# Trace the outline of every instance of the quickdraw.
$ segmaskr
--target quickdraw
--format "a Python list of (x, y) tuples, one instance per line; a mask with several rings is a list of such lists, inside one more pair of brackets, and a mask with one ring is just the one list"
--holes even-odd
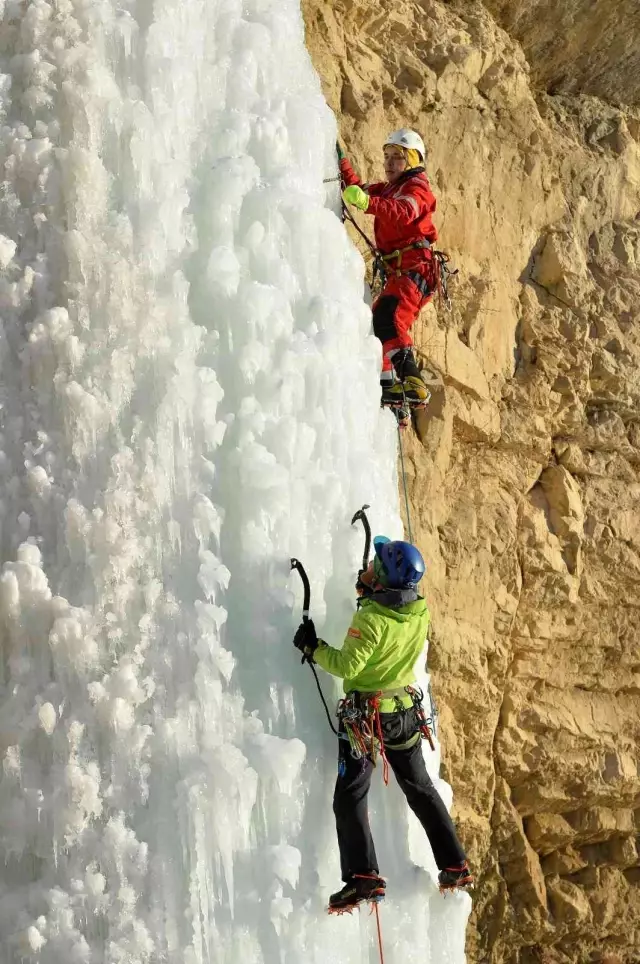
[(440, 303), (444, 304), (445, 310), (452, 311), (452, 303), (448, 291), (448, 285), (449, 279), (459, 273), (459, 269), (451, 270), (449, 267), (450, 257), (447, 253), (437, 250), (433, 252), (436, 262), (436, 288)]
[(348, 740), (352, 757), (357, 760), (367, 756), (375, 767), (379, 756), (383, 762), (383, 781), (387, 786), (389, 778), (389, 767), (385, 749), (380, 718), (379, 704), (382, 693), (380, 692), (364, 699), (360, 697), (347, 696), (338, 702), (337, 716), (344, 730), (344, 738)]
[(423, 705), (424, 693), (419, 687), (407, 686), (405, 689), (412, 699), (418, 725), (423, 738), (427, 740), (432, 751), (435, 751), (434, 732), (434, 715), (427, 717)]

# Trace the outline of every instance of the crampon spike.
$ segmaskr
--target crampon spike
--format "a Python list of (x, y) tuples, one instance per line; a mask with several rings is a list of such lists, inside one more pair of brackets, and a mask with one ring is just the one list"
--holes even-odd
[(352, 905), (344, 907), (335, 908), (329, 907), (327, 913), (331, 915), (341, 916), (347, 912), (350, 916), (353, 912), (353, 910), (359, 905)]

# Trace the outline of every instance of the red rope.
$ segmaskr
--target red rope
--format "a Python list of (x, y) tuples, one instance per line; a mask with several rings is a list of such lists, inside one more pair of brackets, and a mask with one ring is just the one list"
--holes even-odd
[(376, 901), (373, 906), (375, 911), (377, 927), (378, 942), (379, 946), (380, 960), (380, 964), (384, 964), (384, 958), (382, 938), (378, 904)]
[[(367, 701), (367, 716), (361, 713), (358, 720), (354, 719), (344, 719), (344, 725), (349, 735), (352, 745), (358, 752), (359, 756), (369, 756), (372, 763), (376, 767), (377, 743), (379, 747), (379, 752), (383, 762), (383, 781), (386, 786), (389, 781), (389, 765), (385, 749), (380, 716), (379, 705), (382, 692), (378, 692)], [(339, 706), (339, 712), (344, 704), (343, 700)]]
[[(389, 766), (386, 754), (381, 725), (379, 707), (379, 699), (380, 693), (370, 701), (373, 709), (374, 721), (374, 728), (377, 733), (380, 750), (380, 755), (383, 761), (383, 781), (386, 787), (389, 781)], [(372, 734), (372, 751), (374, 746), (374, 738)]]
[(428, 740), (431, 750), (435, 752), (435, 746), (429, 726), (425, 722), (425, 725), (421, 727), (422, 735)]

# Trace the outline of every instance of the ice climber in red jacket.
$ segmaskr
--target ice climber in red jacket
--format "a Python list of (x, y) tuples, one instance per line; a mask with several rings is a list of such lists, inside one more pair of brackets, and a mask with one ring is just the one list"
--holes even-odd
[(381, 380), (383, 403), (402, 404), (405, 400), (414, 404), (426, 401), (428, 393), (416, 363), (410, 330), (422, 307), (430, 298), (435, 287), (435, 260), (431, 249), (437, 238), (437, 232), (431, 218), (436, 208), (436, 201), (425, 172), (425, 145), (419, 134), (406, 128), (391, 133), (384, 144), (384, 167), (387, 181), (364, 185), (339, 147), (340, 169), (345, 188), (342, 195), (345, 202), (374, 217), (375, 243), (384, 263), (385, 281), (382, 291), (373, 304), (373, 331), (382, 343), (383, 358)]

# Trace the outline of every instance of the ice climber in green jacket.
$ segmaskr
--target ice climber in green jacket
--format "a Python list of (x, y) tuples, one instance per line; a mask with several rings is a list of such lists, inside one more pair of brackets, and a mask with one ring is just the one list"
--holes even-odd
[(377, 754), (388, 762), (410, 806), (426, 832), (438, 867), (441, 891), (468, 886), (474, 881), (451, 819), (426, 770), (421, 743), (424, 725), (416, 699), (414, 667), (423, 653), (430, 616), (424, 599), (418, 595), (417, 586), (426, 569), (418, 548), (404, 541), (391, 541), (381, 536), (374, 538), (375, 559), (358, 579), (359, 604), (340, 651), (318, 638), (312, 620), (303, 621), (296, 633), (293, 644), (324, 670), (344, 680), (345, 697), (339, 711), (340, 727), (338, 770), (333, 802), (344, 887), (330, 898), (329, 911), (346, 911), (363, 901), (380, 900), (384, 895), (385, 882), (380, 875), (368, 818), (367, 797)]

